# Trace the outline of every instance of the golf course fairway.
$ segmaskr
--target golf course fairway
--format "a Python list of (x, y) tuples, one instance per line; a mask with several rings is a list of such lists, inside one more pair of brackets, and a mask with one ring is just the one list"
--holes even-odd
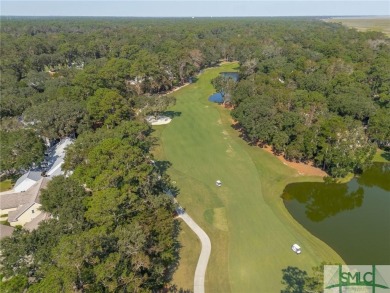
[[(301, 176), (294, 170), (282, 164), (277, 158), (255, 146), (250, 146), (239, 137), (239, 132), (233, 128), (229, 110), (208, 101), (208, 97), (215, 91), (210, 81), (221, 72), (238, 70), (238, 63), (225, 63), (218, 67), (206, 69), (199, 77), (197, 81), (173, 93), (177, 100), (176, 105), (168, 110), (176, 114), (170, 124), (162, 126), (155, 126), (155, 135), (160, 139), (154, 151), (157, 160), (169, 161), (172, 165), (167, 172), (180, 191), (177, 198), (181, 206), (185, 207), (187, 212), (210, 237), (212, 248), (206, 275), (205, 292), (281, 292), (282, 269), (292, 265), (311, 273), (311, 268), (318, 265), (323, 261), (338, 263), (343, 263), (341, 257), (322, 241), (314, 237), (295, 221), (286, 210), (280, 197), (286, 184), (299, 181), (321, 181), (322, 178)], [(183, 289), (193, 289), (193, 275), (200, 250), (199, 240), (186, 228), (180, 238), (182, 245), (180, 264), (172, 283)], [(302, 254), (298, 255), (291, 250), (292, 243), (298, 243), (302, 249)], [(222, 180), (222, 187), (215, 186), (216, 180)]]

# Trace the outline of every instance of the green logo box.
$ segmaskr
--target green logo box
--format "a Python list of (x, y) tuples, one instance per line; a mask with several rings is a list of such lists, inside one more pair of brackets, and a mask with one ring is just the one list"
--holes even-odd
[(370, 293), (390, 293), (390, 265), (324, 265), (324, 293), (342, 293), (357, 292), (361, 293), (365, 292)]

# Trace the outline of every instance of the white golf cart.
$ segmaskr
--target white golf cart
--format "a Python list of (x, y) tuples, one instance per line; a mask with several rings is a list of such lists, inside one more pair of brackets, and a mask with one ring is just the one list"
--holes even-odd
[(216, 181), (216, 186), (221, 187), (222, 186), (222, 182), (219, 180)]
[(301, 248), (298, 244), (294, 244), (292, 245), (292, 249), (296, 254), (300, 254), (301, 252)]

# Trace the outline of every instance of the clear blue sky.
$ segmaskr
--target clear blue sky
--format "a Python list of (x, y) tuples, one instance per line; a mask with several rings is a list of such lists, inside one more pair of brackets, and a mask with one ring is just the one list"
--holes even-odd
[(152, 1), (148, 0), (140, 1), (127, 0), (117, 1), (102, 1), (96, 0), (92, 1), (60, 0), (41, 1), (31, 0), (25, 1), (13, 0), (1, 1), (1, 15), (38, 16), (123, 16), (146, 17), (165, 17), (212, 16), (216, 17), (225, 16), (332, 16), (365, 15), (390, 15), (390, 0), (384, 1), (365, 1), (343, 0), (345, 1), (331, 0), (326, 1), (320, 0), (303, 1), (291, 0), (276, 0), (272, 1), (258, 0), (235, 1), (217, 0), (178, 0), (174, 1), (156, 0)]

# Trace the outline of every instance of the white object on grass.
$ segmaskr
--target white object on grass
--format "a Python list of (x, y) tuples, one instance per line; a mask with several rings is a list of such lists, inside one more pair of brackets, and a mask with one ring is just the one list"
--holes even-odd
[(301, 252), (301, 247), (297, 244), (293, 244), (292, 247), (292, 249), (295, 253), (300, 254)]

